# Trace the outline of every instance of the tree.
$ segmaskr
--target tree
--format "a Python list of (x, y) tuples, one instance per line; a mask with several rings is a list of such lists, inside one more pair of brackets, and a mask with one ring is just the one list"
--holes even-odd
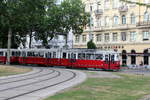
[(96, 49), (97, 48), (95, 44), (91, 39), (87, 44), (87, 48), (90, 49)]
[(87, 18), (88, 14), (84, 12), (84, 6), (80, 0), (65, 0), (59, 5), (56, 4), (56, 0), (1, 0), (0, 3), (0, 45), (5, 48), (7, 47), (6, 42), (8, 37), (8, 33), (11, 33), (11, 43), (14, 44), (10, 47), (17, 48), (22, 41), (24, 45), (26, 35), (30, 35), (30, 46), (28, 47), (31, 47), (31, 40), (33, 35), (38, 40), (42, 40), (44, 46), (47, 46), (48, 42), (47, 41), (52, 39), (55, 34), (63, 35), (67, 36), (67, 35), (71, 29), (72, 30), (74, 34), (80, 34), (83, 32), (83, 28), (87, 23)]
[(121, 0), (121, 1), (132, 4), (136, 4), (140, 6), (146, 6), (148, 9), (150, 6), (150, 4), (141, 3), (139, 2), (135, 2), (128, 0)]
[[(43, 26), (43, 29), (40, 30), (45, 30), (45, 32), (38, 34), (37, 33), (37, 38), (41, 40), (43, 40), (44, 44), (46, 45), (48, 38), (51, 37), (50, 39), (52, 39), (54, 35), (62, 35), (66, 36), (66, 40), (67, 39), (67, 35), (72, 29), (73, 34), (81, 34), (83, 31), (84, 26), (87, 24), (88, 20), (88, 18), (89, 14), (84, 12), (84, 6), (81, 1), (82, 0), (65, 0), (59, 5), (53, 4), (53, 6), (49, 7), (48, 6), (47, 13), (46, 21), (43, 21), (49, 26)], [(67, 40), (66, 41), (67, 43)]]

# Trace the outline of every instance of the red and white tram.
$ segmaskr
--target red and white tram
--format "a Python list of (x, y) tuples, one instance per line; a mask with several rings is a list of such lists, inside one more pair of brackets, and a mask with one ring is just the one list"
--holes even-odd
[[(117, 52), (113, 51), (103, 51), (92, 49), (20, 49), (22, 50), (11, 49), (10, 62), (12, 63), (16, 62), (20, 64), (35, 64), (47, 66), (64, 66), (68, 68), (95, 68), (109, 70), (119, 70), (120, 68), (119, 54)], [(0, 49), (0, 62), (5, 63), (6, 61), (7, 50), (5, 49)]]

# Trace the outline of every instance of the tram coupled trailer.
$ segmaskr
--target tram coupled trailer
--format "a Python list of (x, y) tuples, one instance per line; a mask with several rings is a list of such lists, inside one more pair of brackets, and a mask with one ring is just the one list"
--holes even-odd
[[(18, 63), (18, 60), (21, 53), (20, 50), (14, 49), (10, 49), (10, 63)], [(5, 64), (7, 61), (7, 54), (8, 50), (6, 49), (0, 49), (0, 63), (1, 63)]]

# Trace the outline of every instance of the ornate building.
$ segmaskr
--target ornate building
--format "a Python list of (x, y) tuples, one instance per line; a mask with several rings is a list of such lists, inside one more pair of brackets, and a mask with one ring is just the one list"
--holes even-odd
[[(121, 59), (121, 63), (124, 64), (130, 65), (130, 64), (134, 65), (134, 64), (138, 65), (142, 63), (146, 65), (150, 65), (149, 52), (148, 48), (150, 48), (150, 17), (149, 19), (150, 13), (150, 9), (145, 6), (136, 5), (135, 3), (127, 3), (120, 0), (82, 0), (85, 5), (85, 10), (90, 13), (91, 17), (90, 18), (90, 26), (85, 27), (83, 34), (74, 36), (74, 42), (73, 44), (74, 48), (86, 48), (87, 43), (90, 39), (94, 39), (93, 40), (99, 49), (108, 49), (106, 50), (112, 49), (116, 50), (121, 53), (120, 54)], [(150, 0), (129, 0), (132, 2), (139, 2), (145, 4), (149, 4)]]

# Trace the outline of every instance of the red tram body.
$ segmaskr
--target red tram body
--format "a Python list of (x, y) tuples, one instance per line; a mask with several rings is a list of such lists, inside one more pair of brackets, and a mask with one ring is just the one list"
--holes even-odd
[[(23, 49), (19, 50), (15, 49), (11, 49), (10, 58), (10, 63), (29, 64), (35, 64), (47, 66), (64, 66), (68, 68), (93, 68), (109, 70), (119, 70), (120, 68), (120, 62), (118, 57), (119, 55), (117, 52), (113, 51), (103, 51), (91, 49), (35, 49)], [(1, 63), (5, 63), (6, 61), (7, 50), (5, 49), (0, 49), (0, 61)]]

